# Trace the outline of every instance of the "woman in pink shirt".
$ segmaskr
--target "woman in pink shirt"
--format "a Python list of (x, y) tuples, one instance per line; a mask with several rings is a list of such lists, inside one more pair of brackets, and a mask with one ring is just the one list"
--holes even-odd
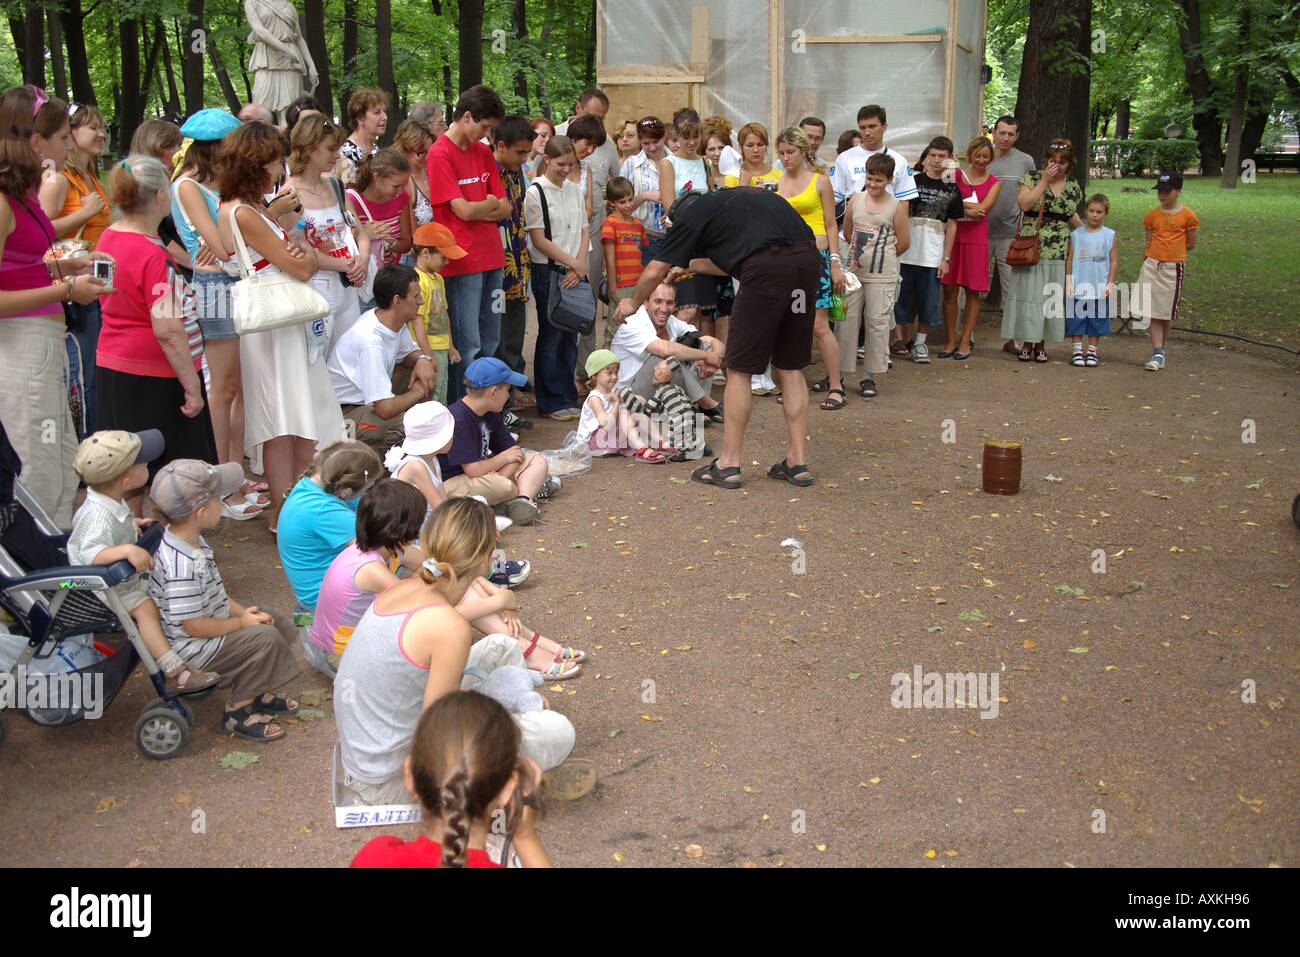
[(150, 479), (167, 462), (180, 458), (218, 461), (201, 371), (203, 342), (194, 295), (158, 236), (158, 225), (171, 208), (170, 173), (157, 158), (134, 153), (114, 167), (109, 176), (109, 200), (122, 216), (100, 236), (99, 249), (114, 256), (117, 263), (112, 291), (102, 301), (103, 319), (96, 356), (98, 404), (97, 428), (133, 431), (155, 428), (164, 433), (165, 454), (150, 464)]
[[(355, 186), (347, 190), (348, 208), (368, 232), (372, 242), (372, 253), (379, 267), (396, 263), (412, 246), (412, 201), (405, 188), (411, 175), (410, 164), (403, 152), (389, 146), (362, 160), (358, 166)], [(375, 306), (372, 302), (360, 304), (363, 312)]]

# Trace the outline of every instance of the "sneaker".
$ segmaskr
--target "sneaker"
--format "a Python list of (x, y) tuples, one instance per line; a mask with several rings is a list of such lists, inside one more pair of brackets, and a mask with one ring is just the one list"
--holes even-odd
[(862, 347), (857, 350), (857, 359), (865, 359), (865, 347)]
[(915, 363), (922, 364), (928, 364), (930, 360), (928, 349), (926, 343), (915, 343), (912, 349), (912, 358)]
[(503, 422), (509, 431), (516, 433), (532, 428), (534, 423), (530, 420), (525, 419), (510, 411), (506, 411), (503, 415)]
[(1070, 360), (1070, 365), (1072, 366), (1081, 367), (1085, 365), (1085, 358), (1082, 351), (1075, 351)]
[(507, 515), (515, 525), (525, 526), (532, 524), (540, 514), (540, 509), (530, 498), (519, 496), (506, 503), (505, 510)]
[(1151, 358), (1145, 363), (1144, 368), (1148, 371), (1159, 371), (1163, 369), (1165, 364), (1165, 358), (1163, 354), (1153, 354)]
[(1085, 358), (1084, 365), (1090, 367), (1094, 367), (1099, 365), (1099, 357), (1095, 351), (1090, 351)]
[(495, 515), (494, 518), (498, 533), (500, 533), (511, 527), (513, 523), (511, 519), (502, 515)]
[(546, 500), (559, 491), (562, 486), (560, 478), (548, 475), (535, 497), (539, 500)]
[(526, 560), (515, 561), (511, 560), (496, 559), (490, 573), (487, 577), (488, 581), (499, 587), (512, 588), (523, 583), (529, 576), (531, 568), (530, 563)]

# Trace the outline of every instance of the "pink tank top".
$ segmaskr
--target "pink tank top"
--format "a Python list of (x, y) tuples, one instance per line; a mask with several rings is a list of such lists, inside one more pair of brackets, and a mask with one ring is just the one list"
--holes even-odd
[[(3, 255), (0, 259), (0, 291), (21, 291), (50, 286), (51, 280), (43, 258), (50, 248), (54, 234), (53, 225), (42, 209), (33, 191), (23, 199), (7, 196), (14, 221), (14, 230), (4, 241)], [(63, 316), (63, 310), (58, 301), (11, 316)]]
[(356, 584), (355, 577), (360, 568), (371, 562), (386, 563), (380, 551), (361, 552), (353, 541), (332, 562), (322, 581), (310, 636), (312, 644), (331, 654), (342, 654), (356, 625), (377, 597), (377, 593), (366, 592)]

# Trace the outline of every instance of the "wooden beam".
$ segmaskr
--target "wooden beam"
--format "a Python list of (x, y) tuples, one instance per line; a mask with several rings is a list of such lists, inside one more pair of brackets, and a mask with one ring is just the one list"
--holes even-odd
[(710, 25), (710, 12), (707, 6), (694, 6), (691, 12), (691, 63), (695, 72), (700, 73), (707, 72), (711, 42)]
[(974, 54), (974, 49), (959, 40), (956, 41), (956, 46), (965, 51)]
[(811, 44), (816, 43), (822, 44), (841, 43), (861, 43), (942, 42), (947, 38), (943, 33), (936, 34), (908, 35), (848, 35), (808, 36), (804, 38), (804, 42)]
[(785, 49), (784, 22), (784, 0), (768, 0), (769, 62), (769, 102), (767, 124), (770, 137), (775, 138), (779, 130), (782, 93), (784, 89), (784, 53)]
[(948, 42), (946, 46), (947, 64), (947, 81), (945, 123), (946, 135), (951, 139), (953, 131), (953, 115), (955, 88), (954, 84), (955, 78), (956, 28), (958, 17), (958, 4), (961, 0), (949, 0)]
[(630, 84), (666, 83), (706, 83), (706, 77), (703, 73), (675, 72), (672, 68), (638, 65), (633, 66), (620, 66), (599, 74), (602, 82)]

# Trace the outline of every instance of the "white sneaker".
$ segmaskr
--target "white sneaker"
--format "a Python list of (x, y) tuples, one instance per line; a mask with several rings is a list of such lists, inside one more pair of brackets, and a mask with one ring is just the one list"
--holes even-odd
[(926, 343), (915, 343), (912, 349), (912, 358), (915, 363), (924, 364), (928, 364), (930, 360), (928, 349)]
[(1163, 369), (1165, 364), (1165, 358), (1163, 354), (1153, 354), (1151, 358), (1145, 363), (1144, 368), (1148, 371), (1159, 371)]
[(857, 349), (857, 359), (865, 359), (865, 347)]

